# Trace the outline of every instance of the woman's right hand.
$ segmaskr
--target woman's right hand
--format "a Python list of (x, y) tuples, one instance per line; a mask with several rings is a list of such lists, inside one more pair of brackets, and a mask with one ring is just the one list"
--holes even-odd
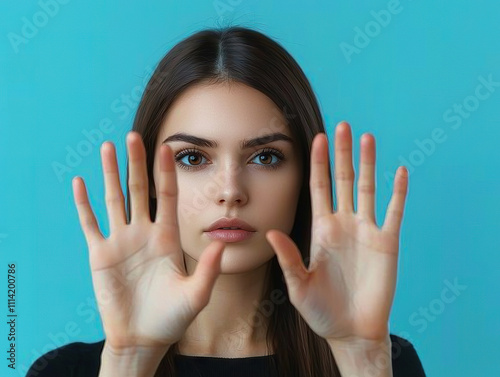
[(177, 218), (177, 184), (175, 166), (171, 148), (165, 144), (160, 146), (160, 175), (157, 184), (157, 211), (155, 221), (151, 221), (149, 214), (148, 183), (145, 148), (140, 134), (134, 131), (127, 133), (127, 148), (129, 155), (129, 183), (131, 210), (131, 220), (127, 225), (123, 193), (121, 189), (114, 145), (106, 141), (101, 147), (102, 162), (105, 184), (105, 196), (111, 234), (106, 239), (102, 235), (91, 207), (83, 180), (75, 177), (73, 181), (73, 190), (80, 223), (88, 245), (93, 285), (106, 337), (106, 346), (118, 351), (141, 347), (157, 349), (167, 349), (181, 338), (189, 325), (209, 301), (214, 283), (220, 272), (220, 263), (225, 243), (221, 241), (213, 241), (204, 251), (192, 276), (188, 275), (185, 269)]

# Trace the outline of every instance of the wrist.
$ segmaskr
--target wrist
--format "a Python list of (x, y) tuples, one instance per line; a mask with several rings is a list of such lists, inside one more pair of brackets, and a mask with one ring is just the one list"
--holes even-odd
[(120, 375), (120, 376), (141, 377), (154, 376), (155, 373), (162, 359), (168, 350), (170, 346), (158, 347), (145, 347), (139, 346), (116, 349), (105, 342), (101, 355), (101, 365), (99, 373), (99, 377), (104, 377)]
[(342, 376), (362, 376), (385, 377), (392, 377), (392, 354), (391, 350), (392, 344), (389, 333), (385, 337), (378, 340), (354, 339), (345, 340), (327, 339), (329, 345)]

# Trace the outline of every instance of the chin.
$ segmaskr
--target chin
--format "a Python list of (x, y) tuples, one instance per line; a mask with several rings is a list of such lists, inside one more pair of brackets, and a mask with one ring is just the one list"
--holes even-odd
[(247, 273), (251, 271), (257, 270), (262, 268), (270, 262), (274, 255), (262, 256), (256, 257), (256, 255), (249, 255), (249, 251), (242, 255), (236, 252), (232, 255), (228, 254), (224, 255), (225, 251), (230, 251), (226, 248), (223, 253), (221, 264), (221, 274), (232, 274)]

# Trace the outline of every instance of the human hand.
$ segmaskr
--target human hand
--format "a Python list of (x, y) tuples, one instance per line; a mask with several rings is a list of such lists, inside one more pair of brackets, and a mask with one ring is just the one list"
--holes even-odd
[(211, 243), (204, 251), (192, 276), (188, 276), (185, 269), (177, 218), (177, 179), (172, 151), (168, 145), (162, 145), (160, 151), (160, 181), (157, 187), (158, 206), (155, 221), (150, 220), (148, 202), (148, 180), (146, 168), (146, 155), (141, 136), (136, 132), (130, 132), (127, 136), (127, 147), (129, 156), (131, 219), (127, 225), (124, 203), (124, 197), (121, 189), (114, 145), (109, 142), (103, 143), (101, 150), (103, 171), (105, 183), (107, 212), (110, 223), (110, 235), (106, 240), (99, 230), (97, 222), (90, 205), (83, 180), (78, 178), (73, 179), (74, 196), (80, 223), (88, 245), (93, 284), (106, 338), (106, 346), (118, 351), (129, 348), (167, 348), (181, 338), (188, 326), (196, 316), (208, 303), (214, 283), (220, 272), (220, 262), (225, 243), (218, 240)]
[(354, 212), (353, 199), (354, 170), (352, 164), (352, 139), (350, 127), (346, 122), (340, 122), (336, 129), (335, 144), (335, 180), (338, 203), (337, 211), (333, 211), (329, 176), (328, 141), (325, 133), (314, 136), (311, 154), (311, 171), (310, 184), (312, 209), (311, 262), (308, 269), (303, 264), (299, 249), (288, 235), (278, 230), (270, 230), (266, 236), (276, 253), (285, 278), (291, 302), (315, 333), (330, 341), (352, 342), (357, 340), (380, 341), (386, 340), (389, 332), (388, 322), (396, 285), (400, 228), (408, 184), (408, 174), (406, 168), (399, 166), (395, 178), (393, 194), (389, 203), (384, 223), (381, 229), (376, 224), (374, 209), (375, 187), (375, 138), (367, 133), (361, 139), (360, 176), (358, 180), (358, 196), (357, 213)]

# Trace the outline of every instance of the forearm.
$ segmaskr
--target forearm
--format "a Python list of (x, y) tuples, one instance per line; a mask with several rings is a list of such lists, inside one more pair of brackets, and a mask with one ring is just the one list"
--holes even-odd
[(101, 356), (101, 364), (99, 373), (99, 377), (114, 377), (118, 376), (131, 377), (153, 377), (163, 357), (168, 350), (168, 347), (160, 349), (140, 348), (122, 350), (118, 352), (112, 349), (105, 344)]
[(342, 377), (393, 377), (392, 369), (391, 344), (389, 333), (384, 341), (377, 342), (373, 342), (361, 341), (351, 342), (327, 341), (332, 351)]

